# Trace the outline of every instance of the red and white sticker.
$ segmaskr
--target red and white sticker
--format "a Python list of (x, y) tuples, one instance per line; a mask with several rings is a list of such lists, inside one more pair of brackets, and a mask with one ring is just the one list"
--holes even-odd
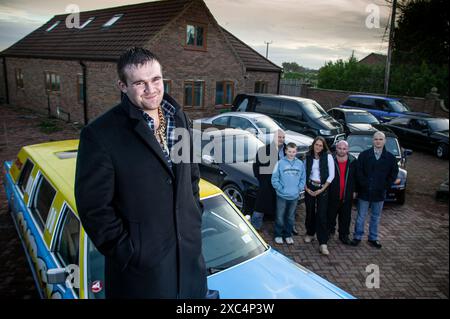
[(103, 285), (101, 281), (99, 280), (95, 281), (94, 281), (91, 286), (91, 291), (94, 293), (98, 293), (102, 291), (103, 287)]

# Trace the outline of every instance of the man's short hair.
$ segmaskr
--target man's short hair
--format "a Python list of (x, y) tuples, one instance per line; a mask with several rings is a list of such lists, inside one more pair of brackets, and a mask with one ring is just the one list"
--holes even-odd
[(117, 69), (118, 75), (120, 80), (126, 84), (126, 79), (125, 70), (128, 66), (132, 65), (137, 67), (138, 66), (143, 65), (147, 63), (157, 61), (159, 64), (159, 60), (155, 54), (144, 48), (138, 47), (132, 47), (123, 53), (119, 58), (117, 65)]
[(344, 140), (341, 140), (337, 142), (336, 147), (340, 145), (340, 144), (344, 144), (346, 147), (350, 147), (349, 146), (348, 142)]
[(287, 144), (286, 147), (288, 148), (292, 148), (297, 149), (297, 145), (295, 143), (291, 142)]
[(378, 136), (384, 138), (382, 139), (386, 139), (386, 137), (384, 133), (380, 131), (378, 131), (374, 133), (373, 138), (374, 138)]

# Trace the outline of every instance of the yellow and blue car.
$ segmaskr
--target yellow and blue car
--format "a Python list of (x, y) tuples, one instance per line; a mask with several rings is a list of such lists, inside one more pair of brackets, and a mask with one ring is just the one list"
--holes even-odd
[[(67, 299), (101, 299), (105, 297), (104, 276), (104, 258), (93, 245), (80, 222), (75, 204), (74, 191), (75, 168), (78, 145), (78, 140), (69, 140), (22, 147), (15, 161), (4, 163), (5, 187), (11, 214), (30, 266), (39, 293), (42, 298)], [(232, 202), (224, 194), (220, 189), (203, 180), (200, 183), (200, 194), (204, 207), (202, 227), (203, 253), (209, 273), (208, 284), (210, 289), (218, 290), (222, 299), (317, 298), (353, 298), (352, 296), (273, 249), (262, 239)]]

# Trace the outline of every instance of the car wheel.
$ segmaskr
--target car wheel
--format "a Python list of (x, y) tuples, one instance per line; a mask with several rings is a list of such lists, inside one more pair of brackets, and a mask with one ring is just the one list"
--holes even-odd
[(244, 205), (244, 197), (242, 192), (238, 186), (234, 184), (229, 184), (225, 186), (224, 186), (222, 190), (230, 199), (236, 206), (239, 210), (243, 211)]
[(448, 154), (448, 145), (444, 144), (445, 143), (440, 143), (437, 147), (435, 152), (437, 157), (443, 159), (443, 158), (447, 158)]
[(397, 199), (397, 204), (402, 205), (404, 205), (405, 201), (406, 190), (403, 190), (402, 192), (398, 194)]

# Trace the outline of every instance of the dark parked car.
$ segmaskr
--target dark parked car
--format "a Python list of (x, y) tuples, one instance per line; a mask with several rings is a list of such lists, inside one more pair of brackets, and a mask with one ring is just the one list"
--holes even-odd
[(386, 122), (391, 120), (399, 116), (406, 115), (427, 115), (426, 113), (422, 113), (412, 112), (409, 106), (405, 102), (400, 99), (396, 98), (391, 98), (379, 96), (365, 95), (350, 95), (345, 102), (341, 103), (340, 107), (345, 108), (349, 108), (366, 110), (372, 114), (381, 122)]
[(414, 148), (433, 152), (438, 158), (448, 158), (449, 136), (449, 119), (443, 118), (408, 116), (403, 116), (386, 123), (386, 127), (392, 130), (398, 137), (402, 145)]
[[(398, 159), (399, 171), (397, 178), (401, 180), (399, 184), (392, 184), (386, 195), (386, 201), (391, 202), (395, 202), (402, 205), (405, 201), (405, 197), (407, 181), (407, 173), (406, 168), (407, 156), (411, 155), (412, 151), (407, 149), (403, 150), (401, 147), (395, 134), (391, 132), (383, 132), (386, 136), (386, 142), (385, 146), (387, 151), (393, 154)], [(373, 147), (373, 131), (359, 131), (350, 134), (347, 139), (349, 146), (349, 152), (356, 157), (358, 157), (360, 153), (369, 148)]]
[(283, 125), (287, 129), (313, 137), (320, 135), (326, 139), (328, 145), (332, 146), (339, 140), (345, 138), (344, 130), (341, 124), (334, 119), (314, 100), (296, 97), (267, 94), (238, 94), (233, 103), (232, 111), (239, 112), (255, 112), (267, 115)]
[[(253, 172), (253, 164), (255, 160), (258, 149), (265, 144), (248, 131), (238, 129), (222, 128), (207, 132), (194, 129), (193, 133), (194, 137), (194, 154), (199, 164), (201, 178), (206, 180), (222, 189), (224, 192), (243, 213), (252, 213), (254, 208), (257, 190), (258, 191), (259, 183)], [(300, 199), (303, 200), (303, 192)]]
[(340, 123), (342, 124), (347, 135), (353, 132), (360, 131), (371, 131), (386, 130), (383, 124), (380, 123), (377, 118), (367, 111), (355, 109), (337, 108), (332, 108), (327, 112)]

